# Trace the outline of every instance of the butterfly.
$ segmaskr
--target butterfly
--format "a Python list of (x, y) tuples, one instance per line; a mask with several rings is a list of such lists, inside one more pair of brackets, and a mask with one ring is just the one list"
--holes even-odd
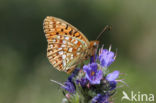
[(63, 71), (67, 73), (71, 73), (79, 63), (88, 58), (95, 55), (95, 53), (99, 44), (99, 42), (98, 40), (90, 41), (85, 37), (85, 35), (76, 28), (67, 22), (61, 19), (51, 16), (47, 16), (44, 20), (43, 26), (45, 35), (48, 43), (47, 52), (47, 56), (49, 60), (49, 61), (53, 66), (55, 68), (60, 71)]

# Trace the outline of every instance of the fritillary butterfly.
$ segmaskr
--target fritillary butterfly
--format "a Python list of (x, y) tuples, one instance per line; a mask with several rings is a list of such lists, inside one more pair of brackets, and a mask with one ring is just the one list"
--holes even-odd
[(60, 71), (63, 71), (69, 73), (73, 71), (78, 64), (87, 58), (94, 55), (97, 49), (97, 47), (99, 43), (100, 42), (96, 40), (94, 41), (90, 41), (90, 43), (86, 37), (85, 37), (83, 33), (82, 33), (76, 28), (70, 24), (65, 21), (55, 17), (49, 16), (45, 18), (43, 26), (44, 26), (44, 30), (46, 38), (47, 38), (48, 44), (47, 52), (47, 56), (50, 62), (53, 66), (55, 68)]

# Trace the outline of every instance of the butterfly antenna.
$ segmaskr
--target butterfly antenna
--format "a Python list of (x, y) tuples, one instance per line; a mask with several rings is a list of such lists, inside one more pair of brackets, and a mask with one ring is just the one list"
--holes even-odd
[(96, 39), (96, 40), (100, 40), (99, 39), (106, 30), (109, 30), (107, 31), (111, 30), (112, 26), (109, 26), (107, 24), (101, 32)]

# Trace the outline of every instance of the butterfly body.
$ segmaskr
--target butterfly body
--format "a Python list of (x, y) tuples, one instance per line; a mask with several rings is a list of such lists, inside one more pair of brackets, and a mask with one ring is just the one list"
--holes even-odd
[(46, 38), (47, 38), (48, 44), (47, 52), (47, 56), (50, 62), (53, 66), (55, 68), (60, 71), (63, 71), (68, 73), (72, 72), (77, 65), (87, 58), (94, 55), (97, 49), (97, 47), (99, 43), (99, 41), (93, 41), (89, 42), (87, 38), (77, 29), (73, 26), (65, 21), (55, 17), (49, 16), (45, 18), (43, 26), (44, 26), (44, 30)]

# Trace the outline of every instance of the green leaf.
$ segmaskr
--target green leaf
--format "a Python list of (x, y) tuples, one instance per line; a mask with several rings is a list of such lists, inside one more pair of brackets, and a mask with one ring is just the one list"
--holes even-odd
[(78, 93), (74, 94), (70, 99), (70, 103), (81, 103), (80, 100), (80, 95), (79, 97)]

